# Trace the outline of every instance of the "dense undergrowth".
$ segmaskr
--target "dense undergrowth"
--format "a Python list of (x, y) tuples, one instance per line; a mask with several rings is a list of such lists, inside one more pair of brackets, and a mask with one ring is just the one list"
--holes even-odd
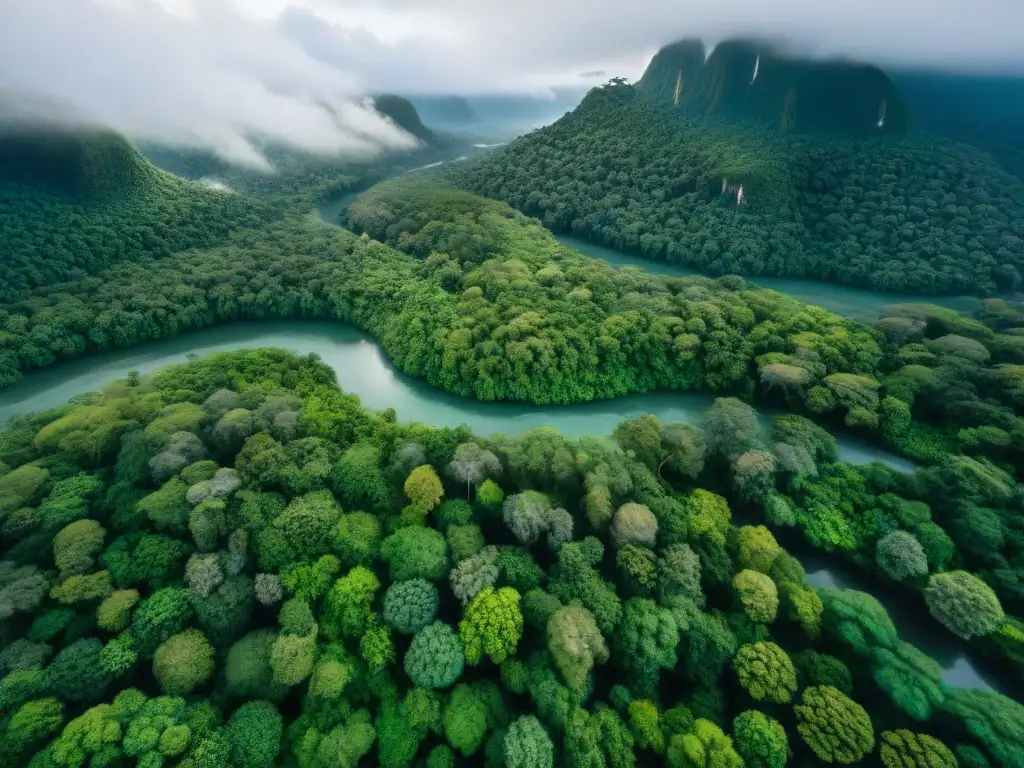
[[(480, 764), (491, 766), (782, 766), (789, 760), (845, 764), (879, 760), (887, 766), (1022, 765), (1024, 714), (1020, 704), (992, 692), (947, 689), (936, 664), (900, 638), (885, 610), (867, 594), (809, 588), (801, 567), (764, 527), (732, 524), (733, 512), (778, 507), (775, 489), (838, 473), (828, 436), (800, 417), (780, 417), (767, 437), (739, 400), (717, 400), (701, 428), (641, 418), (616, 429), (618, 448), (597, 440), (568, 441), (547, 428), (497, 440), (397, 423), (393, 412), (371, 413), (335, 387), (332, 371), (314, 358), (260, 349), (226, 354), (113, 383), (76, 404), (19, 419), (1, 433), (0, 694), (1, 764), (15, 766), (353, 767), (363, 760), (384, 766)], [(963, 570), (926, 576), (913, 552), (879, 544), (881, 567), (901, 578), (925, 579), (928, 605), (939, 620), (964, 636), (986, 635), (1006, 625), (997, 599)], [(887, 509), (897, 509), (886, 542), (927, 510), (890, 492)], [(756, 455), (805, 457), (801, 467), (753, 468)]]
[[(506, 201), (557, 231), (571, 232), (609, 246), (719, 274), (804, 276), (858, 286), (916, 294), (963, 293), (986, 295), (1018, 287), (1024, 265), (1024, 185), (983, 151), (933, 137), (869, 140), (826, 140), (782, 133), (757, 125), (690, 117), (626, 84), (594, 89), (576, 110), (557, 122), (518, 139), (500, 153), (466, 170), (459, 182), (467, 188)], [(744, 202), (736, 204), (741, 186)]]

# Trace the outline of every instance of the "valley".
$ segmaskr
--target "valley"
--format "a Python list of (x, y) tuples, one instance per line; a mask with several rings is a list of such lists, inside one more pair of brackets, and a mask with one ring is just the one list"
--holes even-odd
[(661, 49), (634, 86), (619, 77), (592, 89), (554, 88), (545, 96), (375, 94), (364, 102), (416, 141), (373, 157), (319, 155), (257, 136), (270, 169), (236, 167), (209, 148), (133, 142), (109, 130), (0, 126), (0, 767), (450, 768), (463, 764), (502, 768), (782, 768), (786, 765), (883, 765), (887, 768), (1020, 768), (1024, 761), (1024, 296), (1024, 199), (1011, 130), (987, 134), (981, 120), (954, 120), (933, 90), (942, 78), (888, 73), (873, 65), (804, 60), (749, 40), (725, 41), (712, 50), (689, 38)]

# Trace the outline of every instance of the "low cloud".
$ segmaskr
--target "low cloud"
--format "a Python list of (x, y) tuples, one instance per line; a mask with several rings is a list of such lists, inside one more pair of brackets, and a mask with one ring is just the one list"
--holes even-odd
[(30, 92), (66, 105), (82, 119), (108, 124), (133, 136), (172, 143), (204, 145), (237, 162), (259, 165), (264, 161), (252, 139), (271, 139), (317, 152), (369, 156), (383, 148), (409, 146), (412, 139), (379, 117), (361, 99), (364, 93), (551, 93), (560, 86), (577, 89), (605, 74), (635, 79), (660, 45), (698, 35), (711, 44), (729, 37), (748, 36), (781, 41), (795, 52), (818, 57), (848, 57), (888, 66), (1024, 74), (1024, 2), (1017, 0), (845, 0), (820, 4), (802, 0), (630, 0), (254, 0), (0, 0), (0, 91)]
[(325, 154), (371, 156), (384, 148), (411, 147), (415, 140), (376, 114), (359, 96), (364, 87), (361, 79), (315, 59), (301, 46), (285, 38), (273, 23), (245, 17), (221, 0), (204, 0), (190, 17), (177, 16), (151, 0), (4, 0), (0, 5), (0, 88), (12, 102), (22, 97), (36, 105), (51, 102), (61, 105), (56, 117), (107, 125), (135, 137), (174, 144), (204, 146), (235, 162), (260, 167), (267, 163), (253, 142), (266, 139)]
[[(403, 87), (404, 91), (463, 92), (527, 90), (579, 82), (579, 72), (600, 71), (632, 78), (639, 77), (651, 55), (662, 45), (686, 37), (703, 37), (710, 45), (728, 37), (747, 36), (778, 41), (797, 53), (810, 56), (851, 58), (887, 66), (1024, 74), (1024, 48), (1019, 41), (1024, 24), (1024, 2), (1017, 0), (855, 0), (815, 3), (804, 0), (687, 0), (519, 0), (513, 3), (502, 0), (292, 0), (292, 6), (280, 15), (281, 30), (320, 59), (341, 67), (355, 66), (375, 89)], [(388, 17), (398, 21), (415, 12), (420, 35), (410, 35), (399, 44), (382, 41)], [(369, 6), (380, 20), (377, 38), (359, 24)]]

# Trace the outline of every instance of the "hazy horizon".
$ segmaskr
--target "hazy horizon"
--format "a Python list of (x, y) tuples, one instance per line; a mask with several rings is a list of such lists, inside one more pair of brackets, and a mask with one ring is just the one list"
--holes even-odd
[(173, 144), (204, 146), (237, 163), (259, 166), (265, 162), (251, 139), (260, 137), (322, 153), (369, 157), (381, 151), (410, 146), (410, 139), (363, 104), (363, 94), (384, 92), (415, 96), (520, 94), (553, 99), (555, 89), (583, 90), (616, 75), (635, 80), (660, 46), (685, 37), (702, 37), (709, 45), (731, 36), (778, 40), (791, 52), (818, 58), (850, 58), (890, 68), (1024, 76), (1024, 47), (1019, 45), (1024, 6), (1016, 0), (945, 0), (893, 3), (871, 0), (824, 8), (799, 0), (782, 0), (769, 9), (746, 0), (696, 1), (683, 8), (673, 0), (646, 0), (625, 5), (619, 0), (564, 0), (558, 4), (524, 0), (512, 6), (492, 0), (85, 0), (9, 0), (0, 7), (0, 91), (30, 93), (67, 105), (68, 119), (99, 122), (133, 136)]

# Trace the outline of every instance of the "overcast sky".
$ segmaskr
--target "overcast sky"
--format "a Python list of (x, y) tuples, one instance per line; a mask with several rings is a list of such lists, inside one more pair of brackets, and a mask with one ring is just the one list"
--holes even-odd
[[(0, 89), (39, 92), (75, 105), (93, 118), (137, 136), (207, 145), (239, 161), (260, 162), (245, 136), (262, 134), (320, 151), (368, 153), (380, 147), (400, 145), (407, 140), (360, 105), (360, 95), (370, 92), (425, 93), (542, 92), (554, 86), (587, 85), (616, 74), (636, 79), (659, 46), (685, 36), (701, 36), (710, 42), (738, 34), (784, 40), (799, 52), (817, 56), (846, 56), (889, 65), (1024, 73), (1024, 0), (553, 0), (0, 0)], [(342, 117), (333, 121), (316, 104), (334, 104)]]

